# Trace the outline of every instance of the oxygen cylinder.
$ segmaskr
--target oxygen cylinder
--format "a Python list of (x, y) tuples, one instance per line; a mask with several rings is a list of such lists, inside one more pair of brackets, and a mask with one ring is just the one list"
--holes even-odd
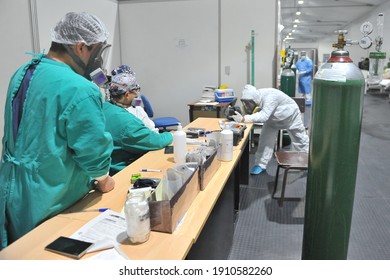
[(313, 101), (307, 184), (302, 255), (302, 259), (346, 259), (347, 256), (355, 188), (358, 162), (365, 82), (361, 72), (349, 57), (349, 53), (341, 48), (332, 52), (331, 58), (324, 64), (316, 74), (313, 81)]
[(296, 86), (295, 81), (295, 74), (293, 70), (291, 69), (285, 69), (282, 71), (281, 78), (281, 90), (289, 96), (291, 97), (295, 97), (295, 90)]

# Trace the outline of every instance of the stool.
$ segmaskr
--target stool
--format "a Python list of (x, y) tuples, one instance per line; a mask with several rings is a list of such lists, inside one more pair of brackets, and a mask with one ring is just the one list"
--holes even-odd
[(275, 198), (275, 194), (277, 189), (278, 182), (279, 170), (281, 168), (285, 169), (283, 179), (281, 195), (279, 199), (279, 206), (282, 207), (283, 205), (285, 191), (287, 180), (288, 170), (308, 170), (308, 152), (286, 151), (277, 151), (274, 153), (277, 163), (278, 163), (275, 181), (274, 189), (272, 194), (272, 198)]

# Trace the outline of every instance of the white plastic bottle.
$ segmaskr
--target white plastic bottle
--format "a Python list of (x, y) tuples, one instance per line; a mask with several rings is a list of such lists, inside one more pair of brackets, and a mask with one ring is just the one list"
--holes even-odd
[(225, 127), (220, 134), (220, 153), (219, 160), (224, 161), (231, 161), (233, 157), (233, 131)]
[(181, 125), (179, 122), (177, 129), (174, 134), (173, 136), (174, 156), (174, 160), (176, 164), (185, 164), (186, 160), (187, 149), (186, 142), (186, 134), (183, 130)]

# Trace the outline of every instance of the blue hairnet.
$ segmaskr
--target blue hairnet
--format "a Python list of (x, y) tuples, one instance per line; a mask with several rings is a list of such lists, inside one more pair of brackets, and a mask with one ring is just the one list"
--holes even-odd
[(97, 17), (91, 14), (84, 12), (69, 12), (61, 19), (51, 31), (51, 37), (52, 41), (58, 43), (62, 44), (73, 45), (80, 42), (84, 42), (87, 46), (94, 44), (106, 41), (109, 34), (104, 25)]

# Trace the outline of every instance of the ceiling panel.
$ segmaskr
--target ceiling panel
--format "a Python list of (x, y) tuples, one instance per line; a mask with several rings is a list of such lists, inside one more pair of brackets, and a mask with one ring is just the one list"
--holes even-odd
[[(281, 6), (281, 22), (284, 27), (282, 31), (282, 40), (290, 33), (291, 33), (289, 37), (295, 42), (311, 42), (319, 40), (322, 37), (334, 34), (336, 30), (344, 29), (348, 24), (360, 18), (374, 9), (379, 5), (390, 0), (351, 0), (347, 1), (337, 0), (304, 0), (303, 4), (299, 5), (297, 0), (280, 0)], [(300, 23), (297, 23), (297, 27), (293, 27), (295, 19), (299, 19)], [(297, 17), (296, 13), (299, 10), (302, 14)], [(294, 28), (295, 32), (292, 31)]]

